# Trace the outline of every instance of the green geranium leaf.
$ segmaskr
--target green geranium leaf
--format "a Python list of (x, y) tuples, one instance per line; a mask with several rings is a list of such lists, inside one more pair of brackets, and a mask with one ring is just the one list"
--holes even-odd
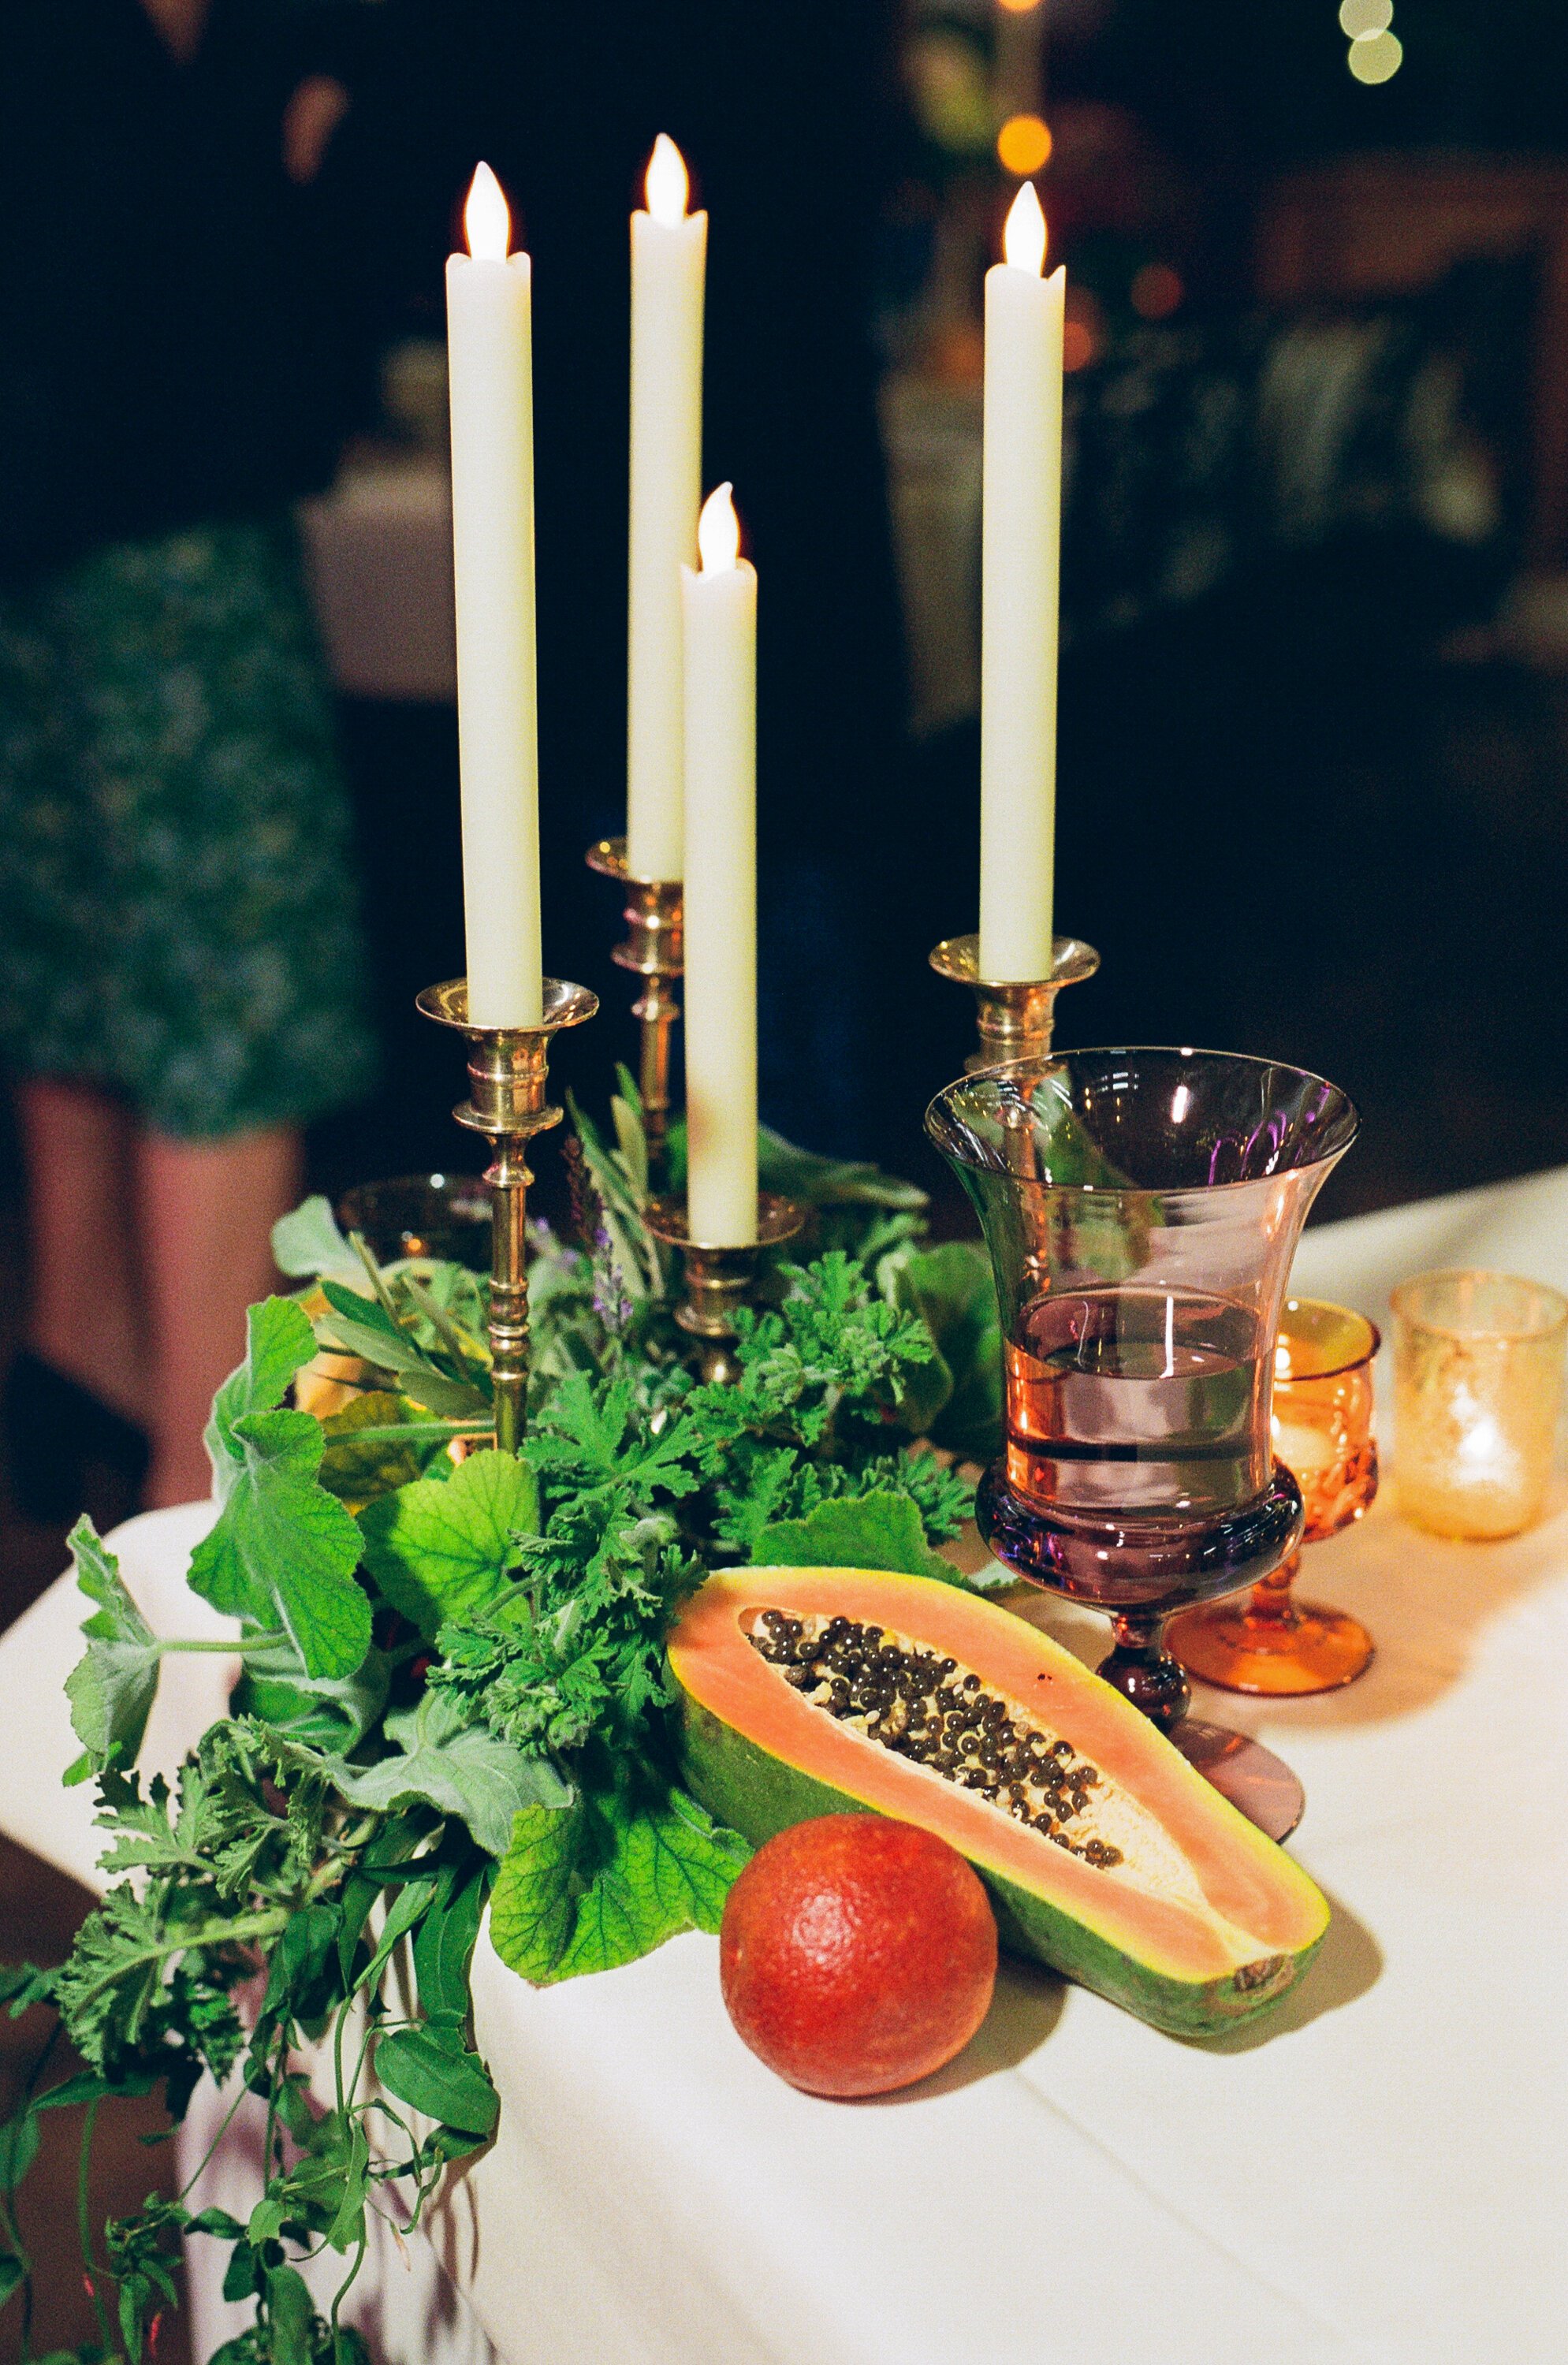
[(492, 1898), (491, 1941), (504, 1963), (538, 1985), (631, 1963), (686, 1929), (717, 1932), (728, 1890), (751, 1854), (744, 1839), (718, 1825), (697, 1802), (679, 1790), (655, 1791), (627, 1784), (585, 1798), (564, 1812), (534, 1808), (519, 1814)]
[(832, 1497), (822, 1502), (804, 1519), (778, 1521), (764, 1528), (754, 1541), (753, 1564), (767, 1566), (830, 1566), (887, 1570), (925, 1576), (954, 1584), (962, 1583), (954, 1566), (927, 1545), (918, 1507), (908, 1496), (878, 1488), (857, 1497)]
[(577, 1890), (575, 1883), (584, 1811), (579, 1803), (554, 1809), (531, 1805), (514, 1818), (510, 1845), (501, 1864), (491, 1902), (490, 1939), (500, 1959), (522, 1977), (539, 1985), (551, 1979), (571, 1940), (576, 1916)]
[(415, 1709), (387, 1717), (384, 1727), (397, 1752), (367, 1768), (330, 1760), (327, 1769), (336, 1788), (353, 1803), (384, 1812), (421, 1801), (465, 1821), (479, 1846), (497, 1858), (507, 1854), (514, 1815), (526, 1806), (564, 1801), (568, 1790), (545, 1757), (530, 1757), (479, 1727), (464, 1723), (465, 1709), (452, 1692), (429, 1692)]
[(924, 1428), (935, 1443), (965, 1461), (987, 1463), (1001, 1451), (1002, 1432), (1002, 1337), (990, 1256), (979, 1241), (956, 1241), (888, 1259), (881, 1272), (882, 1286), (893, 1302), (921, 1316), (930, 1328), (951, 1381), (945, 1401), (933, 1406)]
[(364, 1267), (339, 1228), (329, 1199), (315, 1194), (274, 1224), (271, 1238), (273, 1256), (279, 1272), (292, 1278), (330, 1278), (364, 1296), (369, 1289)]
[(321, 1485), (353, 1508), (419, 1479), (421, 1460), (413, 1441), (406, 1442), (381, 1433), (363, 1441), (358, 1431), (405, 1428), (420, 1419), (421, 1411), (398, 1392), (376, 1390), (364, 1393), (321, 1422), (327, 1441), (319, 1474)]
[(120, 1643), (147, 1644), (156, 1640), (121, 1578), (117, 1558), (107, 1551), (90, 1519), (83, 1516), (67, 1540), (81, 1592), (101, 1606), (84, 1623), (82, 1632), (91, 1639)]
[(448, 2026), (427, 2023), (386, 2034), (376, 2043), (375, 2072), (387, 2091), (421, 2113), (458, 2131), (482, 2136), (492, 2132), (498, 2112), (498, 2098), (482, 2061), (464, 2046), (460, 2034)]
[(539, 1521), (538, 1483), (530, 1466), (507, 1452), (489, 1450), (468, 1456), (446, 1480), (420, 1479), (366, 1505), (360, 1515), (364, 1559), (387, 1601), (432, 1642), (442, 1622), (468, 1622), (484, 1615), (517, 1591), (506, 1574), (519, 1563), (518, 1535), (536, 1533)]
[(346, 1677), (312, 1676), (293, 1643), (286, 1639), (268, 1650), (254, 1650), (247, 1655), (239, 1685), (231, 1697), (230, 1714), (253, 1716), (287, 1739), (344, 1756), (351, 1753), (378, 1721), (386, 1700), (392, 1664), (385, 1653), (371, 1647), (356, 1670)]
[(101, 1607), (83, 1623), (90, 1647), (65, 1681), (73, 1727), (94, 1771), (133, 1764), (140, 1747), (158, 1685), (159, 1644), (125, 1586), (116, 1558), (106, 1550), (90, 1520), (84, 1518), (73, 1531), (69, 1541), (80, 1589)]
[(292, 1299), (272, 1297), (249, 1309), (247, 1317), (247, 1351), (245, 1359), (224, 1382), (216, 1395), (206, 1437), (207, 1447), (220, 1489), (227, 1474), (226, 1464), (235, 1455), (234, 1425), (241, 1418), (278, 1407), (297, 1373), (313, 1359), (317, 1349), (309, 1319)]
[(359, 1530), (347, 1509), (317, 1483), (325, 1440), (319, 1424), (305, 1413), (276, 1408), (287, 1386), (316, 1351), (310, 1323), (295, 1302), (275, 1297), (250, 1310), (248, 1357), (218, 1391), (206, 1437), (221, 1511), (218, 1523), (191, 1556), (191, 1587), (221, 1611), (269, 1630), (286, 1627), (311, 1676), (347, 1677), (361, 1666), (371, 1642), (369, 1602), (354, 1578), (360, 1552)]

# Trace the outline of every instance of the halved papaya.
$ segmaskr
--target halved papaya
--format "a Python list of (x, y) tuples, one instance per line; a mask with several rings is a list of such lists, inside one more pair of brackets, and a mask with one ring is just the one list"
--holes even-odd
[(1059, 1645), (1007, 1609), (933, 1580), (885, 1572), (755, 1568), (711, 1576), (689, 1603), (670, 1638), (669, 1663), (679, 1688), (685, 1780), (711, 1812), (758, 1844), (786, 1826), (822, 1813), (871, 1809), (939, 1833), (969, 1858), (991, 1889), (1003, 1945), (1045, 1962), (1168, 2033), (1201, 2036), (1257, 2017), (1294, 1987), (1328, 1926), (1328, 1904), (1297, 1865), (1224, 1799), (1138, 1711)]

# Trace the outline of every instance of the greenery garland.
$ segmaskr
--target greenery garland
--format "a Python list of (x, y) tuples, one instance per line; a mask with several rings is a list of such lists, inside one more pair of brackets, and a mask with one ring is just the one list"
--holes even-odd
[[(83, 1754), (67, 1780), (95, 1780), (111, 1886), (61, 1967), (0, 1969), (12, 2016), (50, 2006), (56, 2018), (18, 2111), (0, 2132), (0, 2302), (18, 2293), (28, 2358), (33, 2277), (16, 2208), (46, 2110), (84, 2109), (80, 2236), (100, 2332), (76, 2365), (141, 2365), (162, 2310), (177, 2305), (181, 2237), (197, 2234), (229, 2245), (224, 2296), (254, 2302), (253, 2322), (212, 2365), (366, 2365), (364, 2343), (339, 2314), (364, 2256), (373, 2213), (417, 2225), (447, 2167), (489, 2137), (499, 2102), (473, 2043), (468, 1968), (486, 1903), (500, 1958), (536, 1983), (614, 1967), (691, 1926), (712, 1931), (747, 1847), (681, 1790), (672, 1773), (664, 1640), (672, 1616), (711, 1567), (743, 1560), (861, 1564), (955, 1577), (932, 1548), (958, 1530), (970, 1502), (952, 1459), (988, 1453), (998, 1431), (996, 1316), (986, 1259), (976, 1244), (924, 1245), (924, 1194), (871, 1169), (818, 1160), (765, 1135), (764, 1182), (810, 1203), (815, 1255), (772, 1268), (764, 1311), (745, 1318), (734, 1386), (700, 1385), (685, 1367), (664, 1255), (643, 1222), (648, 1175), (635, 1089), (622, 1073), (611, 1148), (578, 1113), (567, 1151), (577, 1241), (533, 1226), (532, 1431), (522, 1457), (471, 1449), (489, 1427), (485, 1283), (458, 1264), (415, 1258), (383, 1267), (313, 1199), (277, 1227), (278, 1261), (303, 1287), (251, 1310), (247, 1358), (218, 1391), (207, 1432), (219, 1516), (190, 1559), (190, 1589), (240, 1625), (240, 1642), (154, 1637), (88, 1521), (70, 1539), (80, 1586), (95, 1606), (67, 1691)], [(100, 2104), (162, 2087), (175, 2121), (206, 2075), (264, 2113), (264, 2178), (248, 2220), (158, 2197), (92, 2236), (85, 2169)], [(134, 1772), (163, 1657), (193, 1649), (239, 1653), (243, 1668), (227, 1717), (205, 1733), (170, 1789)], [(328, 2251), (344, 2262), (330, 2313), (319, 2315), (299, 2265)], [(321, 1381), (320, 1351), (356, 1359), (348, 1389)], [(50, 2085), (47, 2068), (63, 2034), (84, 2066)], [(392, 1968), (411, 1956), (415, 2006)]]

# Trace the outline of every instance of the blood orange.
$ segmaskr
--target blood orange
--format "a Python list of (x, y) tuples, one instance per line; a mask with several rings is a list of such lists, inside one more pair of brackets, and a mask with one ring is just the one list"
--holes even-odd
[(767, 1842), (735, 1882), (726, 1904), (721, 1933), (721, 1979), (725, 2004), (743, 2041), (780, 2077), (810, 2092), (836, 2096), (871, 2095), (909, 2084), (951, 2060), (979, 2028), (991, 1999), (997, 1963), (997, 1931), (984, 1888), (964, 1857), (933, 1833), (874, 1814), (824, 1816), (794, 1825)]

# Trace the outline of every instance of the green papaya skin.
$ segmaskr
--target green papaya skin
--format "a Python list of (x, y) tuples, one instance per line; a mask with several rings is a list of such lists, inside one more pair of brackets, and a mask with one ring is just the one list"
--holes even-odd
[[(1011, 1952), (1043, 1964), (1102, 1995), (1162, 2033), (1183, 2038), (1209, 2037), (1267, 2014), (1298, 1983), (1321, 1942), (1321, 1935), (1296, 1952), (1262, 1956), (1226, 1978), (1201, 1983), (1170, 1978), (1106, 1941), (1042, 1896), (977, 1863), (976, 1868), (992, 1898), (1002, 1944)], [(710, 1812), (756, 1845), (798, 1821), (831, 1813), (880, 1811), (875, 1800), (846, 1795), (771, 1754), (682, 1691), (679, 1707), (679, 1755), (683, 1779)]]

